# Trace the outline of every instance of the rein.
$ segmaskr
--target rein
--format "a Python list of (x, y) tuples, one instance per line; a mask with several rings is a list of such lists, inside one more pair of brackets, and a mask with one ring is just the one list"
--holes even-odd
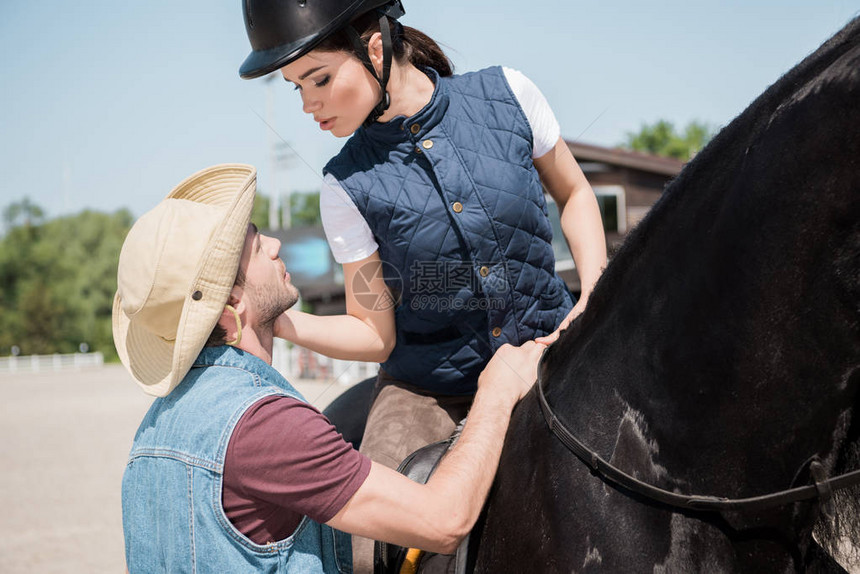
[(790, 504), (796, 502), (818, 498), (823, 505), (831, 498), (832, 492), (860, 483), (860, 469), (827, 479), (822, 466), (816, 459), (809, 464), (814, 484), (785, 490), (760, 496), (738, 499), (704, 495), (688, 495), (675, 493), (643, 482), (607, 462), (570, 432), (554, 414), (545, 396), (542, 381), (540, 364), (536, 383), (538, 399), (544, 418), (553, 434), (572, 452), (593, 471), (609, 482), (658, 502), (674, 507), (687, 510), (712, 511), (756, 511)]

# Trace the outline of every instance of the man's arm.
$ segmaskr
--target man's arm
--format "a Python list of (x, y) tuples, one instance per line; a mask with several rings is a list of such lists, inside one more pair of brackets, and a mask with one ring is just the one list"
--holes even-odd
[(506, 345), (499, 350), (479, 377), (479, 387), (465, 427), (457, 443), (442, 461), (426, 485), (418, 484), (393, 470), (374, 463), (366, 480), (350, 500), (327, 524), (343, 531), (408, 547), (443, 553), (452, 553), (471, 529), (478, 517), (496, 472), (512, 410), (521, 397), (530, 389), (536, 378), (536, 365), (545, 346), (529, 341), (521, 347)]

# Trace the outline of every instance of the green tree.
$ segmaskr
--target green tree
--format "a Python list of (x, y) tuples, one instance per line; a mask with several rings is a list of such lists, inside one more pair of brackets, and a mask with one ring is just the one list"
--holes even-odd
[(263, 194), (258, 191), (255, 197), (251, 217), (251, 222), (260, 230), (269, 228), (269, 217), (270, 201), (269, 197)]
[(678, 159), (686, 162), (705, 146), (715, 134), (713, 128), (707, 124), (696, 121), (689, 122), (680, 134), (671, 122), (662, 119), (650, 124), (643, 124), (638, 132), (628, 132), (626, 141), (619, 147)]
[(132, 222), (132, 216), (127, 210), (111, 214), (88, 211), (35, 224), (32, 219), (18, 222), (0, 241), (0, 354), (8, 354), (10, 345), (18, 345), (24, 354), (66, 353), (76, 351), (81, 343), (86, 343), (90, 349), (103, 352), (108, 360), (116, 358), (112, 339), (111, 316), (113, 297), (116, 290), (116, 273), (120, 249)]
[(320, 192), (307, 192), (305, 193), (295, 193), (291, 195), (291, 207), (292, 225), (296, 227), (321, 225), (320, 206), (319, 200), (320, 196)]
[[(319, 192), (297, 192), (290, 195), (290, 206), (291, 226), (295, 227), (321, 225), (319, 202)], [(256, 195), (251, 217), (251, 221), (261, 230), (269, 228), (269, 212), (271, 200), (269, 196), (259, 192)], [(284, 224), (282, 215), (279, 211), (278, 218), (279, 226)]]
[(61, 327), (61, 335), (54, 340), (65, 349), (73, 351), (84, 341), (91, 349), (102, 351), (106, 357), (114, 357), (111, 324), (111, 316), (114, 295), (116, 291), (116, 277), (119, 254), (126, 235), (133, 221), (131, 214), (124, 209), (113, 214), (85, 211), (77, 215), (53, 220), (45, 224), (43, 243), (48, 251), (62, 254), (62, 265), (56, 274), (58, 283), (55, 288), (75, 295), (63, 301), (69, 310), (64, 316), (67, 321)]
[(29, 198), (25, 197), (21, 201), (10, 204), (3, 211), (3, 219), (4, 223), (8, 229), (20, 225), (30, 228), (41, 223), (44, 217), (44, 212), (41, 207), (31, 202)]

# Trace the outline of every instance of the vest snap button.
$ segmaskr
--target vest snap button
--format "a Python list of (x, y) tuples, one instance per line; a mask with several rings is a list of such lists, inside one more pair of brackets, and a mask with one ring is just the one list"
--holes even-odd
[(463, 210), (463, 205), (459, 202), (454, 202), (452, 206), (453, 211), (456, 213), (461, 213)]
[(428, 150), (432, 148), (433, 146), (434, 145), (432, 140), (424, 140), (422, 144), (423, 147)]
[(192, 294), (192, 298), (194, 301), (198, 301), (202, 299), (203, 295), (201, 291), (197, 290)]
[(420, 147), (416, 146), (415, 147), (415, 152), (418, 154), (422, 154), (422, 151)]
[(419, 124), (412, 124), (410, 130), (412, 134), (416, 134), (420, 131), (421, 127)]
[(489, 274), (489, 268), (486, 266), (482, 266), (480, 269), (480, 273), (482, 277), (487, 277)]
[(502, 331), (503, 330), (499, 327), (495, 327), (492, 331), (493, 338), (494, 337), (498, 337), (501, 335)]

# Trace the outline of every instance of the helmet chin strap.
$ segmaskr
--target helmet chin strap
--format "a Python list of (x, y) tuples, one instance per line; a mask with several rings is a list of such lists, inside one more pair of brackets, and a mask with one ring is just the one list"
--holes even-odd
[(387, 84), (389, 80), (392, 60), (392, 40), (388, 17), (381, 13), (379, 22), (383, 48), (383, 56), (382, 77), (378, 75), (369, 57), (368, 50), (355, 30), (351, 25), (346, 27), (346, 31), (352, 43), (354, 51), (364, 65), (378, 82), (381, 88), (381, 98), (363, 123), (365, 127), (373, 124), (383, 115), (390, 106), (390, 96), (387, 90)]

